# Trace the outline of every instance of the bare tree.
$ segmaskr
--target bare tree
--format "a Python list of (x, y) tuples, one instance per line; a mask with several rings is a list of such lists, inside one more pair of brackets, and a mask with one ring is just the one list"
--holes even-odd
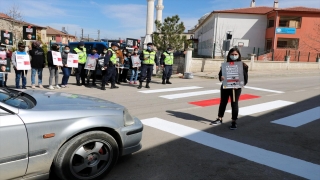
[(7, 20), (7, 24), (6, 26), (11, 33), (12, 31), (13, 36), (13, 40), (14, 44), (18, 42), (16, 41), (22, 41), (22, 29), (21, 31), (23, 24), (23, 19), (19, 6), (15, 4), (13, 4), (9, 9), (6, 15), (10, 17), (11, 18)]

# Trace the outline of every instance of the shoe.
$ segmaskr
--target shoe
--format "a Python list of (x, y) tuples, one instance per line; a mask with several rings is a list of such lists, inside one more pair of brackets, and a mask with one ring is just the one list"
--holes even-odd
[(236, 130), (237, 129), (237, 125), (236, 122), (232, 122), (230, 128), (230, 130)]
[(103, 86), (102, 85), (101, 90), (106, 90), (105, 86)]
[(173, 84), (168, 80), (167, 79), (166, 84)]
[(121, 82), (119, 81), (117, 82), (115, 83), (117, 84), (121, 84)]
[(40, 83), (39, 88), (42, 89), (43, 89), (43, 87)]
[(61, 85), (61, 88), (66, 88), (66, 86), (65, 85)]
[(81, 86), (80, 81), (77, 81), (77, 86)]
[(133, 84), (132, 80), (131, 82), (130, 80), (129, 84)]
[(54, 90), (54, 88), (51, 84), (49, 87), (50, 90)]
[(109, 88), (112, 89), (116, 89), (120, 87), (113, 85)]
[(109, 83), (106, 83), (107, 86), (109, 86)]
[(127, 83), (128, 81), (126, 79), (121, 82)]
[(60, 89), (62, 88), (58, 85), (56, 85), (55, 87), (56, 89)]
[(33, 89), (35, 89), (36, 88), (34, 84), (30, 87)]
[(146, 88), (150, 88), (149, 83), (146, 83), (146, 87), (145, 85)]
[(210, 125), (218, 125), (222, 124), (222, 119), (217, 118), (216, 120), (211, 122)]
[(133, 84), (137, 84), (137, 82), (135, 80)]
[(26, 87), (22, 87), (22, 89), (28, 89)]
[(139, 82), (139, 86), (136, 88), (141, 89), (142, 87), (142, 82)]
[(165, 80), (162, 80), (162, 84), (166, 84)]
[(96, 83), (92, 83), (92, 86), (97, 86)]

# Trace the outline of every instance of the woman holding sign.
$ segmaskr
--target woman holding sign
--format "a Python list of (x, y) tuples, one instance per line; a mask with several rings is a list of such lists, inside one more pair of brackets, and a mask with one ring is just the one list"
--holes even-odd
[[(130, 80), (130, 84), (137, 84), (138, 74), (138, 70), (141, 65), (141, 61), (139, 57), (139, 51), (137, 47), (136, 49), (135, 47), (134, 52), (130, 59), (132, 59), (128, 62), (130, 63), (131, 75)], [(134, 79), (134, 83), (133, 81)]]
[[(47, 60), (50, 74), (49, 81), (49, 89), (52, 90), (56, 88), (56, 89), (60, 89), (60, 86), (58, 85), (59, 75), (59, 65), (54, 60), (54, 57), (55, 59), (60, 59), (55, 56), (55, 57), (54, 56), (54, 54), (60, 54), (60, 58), (61, 56), (60, 51), (59, 53), (60, 48), (58, 44), (53, 44), (51, 47), (51, 51), (48, 51), (47, 54)], [(55, 78), (55, 87), (53, 87), (52, 82), (54, 76)], [(60, 60), (56, 60), (58, 61)]]
[(65, 46), (64, 49), (65, 50), (61, 53), (63, 66), (62, 69), (63, 74), (61, 86), (62, 88), (66, 88), (68, 83), (69, 78), (71, 73), (71, 69), (72, 68), (68, 67), (67, 61), (69, 52), (70, 52), (70, 48), (69, 46)]
[(22, 43), (18, 43), (18, 51), (16, 51), (13, 53), (11, 58), (16, 77), (15, 78), (16, 84), (16, 88), (19, 89), (20, 89), (20, 79), (22, 79), (22, 89), (26, 89), (26, 85), (27, 83), (26, 76), (29, 68), (30, 69), (31, 69), (29, 56), (25, 51), (25, 45)]
[[(235, 88), (227, 89), (223, 88), (223, 84), (221, 85), (220, 94), (221, 98), (220, 99), (220, 103), (219, 107), (218, 118), (210, 124), (215, 125), (223, 124), (222, 123), (222, 119), (224, 115), (225, 111), (229, 98), (230, 97), (231, 104), (232, 110), (232, 122), (230, 127), (231, 131), (237, 129), (237, 125), (236, 121), (238, 118), (238, 110), (239, 112), (238, 102), (241, 92), (241, 88)], [(241, 61), (241, 56), (240, 52), (238, 48), (232, 48), (229, 52), (227, 58), (227, 63), (234, 64), (232, 63), (237, 62)], [(244, 63), (242, 63), (243, 67), (244, 86), (245, 85), (246, 85), (248, 81), (248, 66)], [(226, 77), (222, 76), (222, 69), (220, 69), (219, 75), (219, 79), (220, 81), (224, 81)]]

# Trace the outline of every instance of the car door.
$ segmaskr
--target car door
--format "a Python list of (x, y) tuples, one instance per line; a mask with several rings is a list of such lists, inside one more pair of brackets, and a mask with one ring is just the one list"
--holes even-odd
[(19, 177), (25, 175), (28, 163), (28, 141), (26, 129), (24, 124), (22, 120), (15, 114), (11, 112), (5, 108), (2, 107), (0, 102), (0, 179), (9, 179)]

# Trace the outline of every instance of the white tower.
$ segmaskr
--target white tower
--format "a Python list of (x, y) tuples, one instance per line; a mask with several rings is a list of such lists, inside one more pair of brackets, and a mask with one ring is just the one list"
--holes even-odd
[(278, 0), (275, 0), (274, 3), (274, 8), (278, 8), (279, 6), (279, 4)]
[(151, 36), (153, 32), (154, 22), (154, 1), (156, 0), (147, 0), (147, 13), (146, 30), (146, 35), (144, 41), (144, 45), (145, 47), (148, 42), (152, 42), (152, 38)]
[(157, 11), (156, 20), (161, 22), (162, 24), (162, 12), (164, 8), (163, 4), (163, 0), (158, 0), (157, 6), (156, 7)]
[(252, 0), (250, 6), (251, 7), (255, 7), (255, 0)]

